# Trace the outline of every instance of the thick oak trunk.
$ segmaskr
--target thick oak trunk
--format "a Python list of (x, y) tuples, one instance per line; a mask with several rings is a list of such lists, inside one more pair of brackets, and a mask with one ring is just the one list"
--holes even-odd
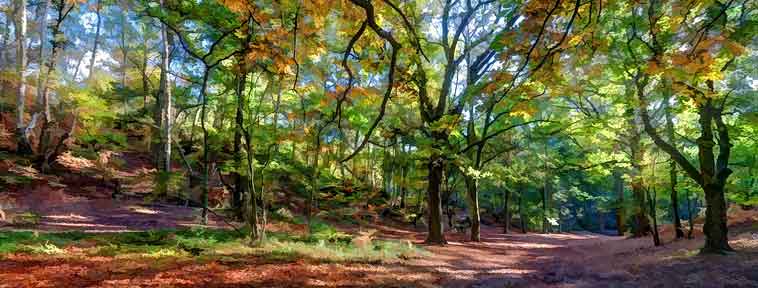
[(633, 215), (634, 223), (632, 227), (632, 233), (634, 237), (642, 237), (649, 234), (652, 231), (648, 217), (646, 193), (643, 186), (642, 172), (642, 168), (641, 164), (644, 157), (644, 151), (641, 145), (641, 135), (637, 127), (637, 122), (632, 119), (630, 123), (632, 125), (632, 134), (629, 140), (629, 146), (632, 164), (631, 181), (632, 195), (634, 203), (634, 211)]
[(728, 242), (727, 213), (727, 209), (724, 194), (724, 187), (716, 185), (708, 185), (703, 189), (705, 190), (706, 208), (705, 222), (703, 227), (703, 231), (706, 237), (704, 246), (701, 252), (708, 253), (722, 253), (725, 251), (733, 251)]
[(429, 244), (436, 244), (441, 245), (446, 243), (443, 233), (442, 220), (442, 212), (440, 188), (442, 184), (443, 174), (445, 171), (445, 162), (442, 155), (435, 154), (430, 157), (428, 164), (428, 187), (427, 191), (428, 229), (428, 234), (425, 242)]

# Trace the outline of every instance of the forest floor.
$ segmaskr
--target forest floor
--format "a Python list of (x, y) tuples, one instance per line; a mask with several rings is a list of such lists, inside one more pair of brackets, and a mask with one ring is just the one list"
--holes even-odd
[[(225, 246), (218, 250), (189, 254), (159, 246), (148, 253), (133, 251), (134, 245), (118, 244), (119, 235), (129, 235), (135, 231), (155, 231), (198, 227), (200, 209), (166, 204), (150, 204), (138, 198), (111, 199), (109, 190), (90, 178), (69, 177), (46, 181), (59, 184), (27, 185), (3, 196), (14, 204), (8, 214), (33, 211), (38, 219), (29, 227), (10, 226), (0, 227), (0, 251), (14, 237), (40, 237), (53, 240), (68, 237), (69, 242), (45, 242), (26, 250), (16, 250), (0, 255), (0, 287), (758, 287), (758, 217), (758, 209), (748, 210), (733, 209), (730, 215), (730, 243), (738, 252), (731, 255), (696, 255), (703, 242), (702, 233), (695, 233), (695, 239), (674, 241), (669, 226), (663, 226), (664, 246), (654, 248), (650, 237), (634, 239), (590, 233), (502, 234), (502, 227), (482, 226), (482, 242), (467, 242), (464, 233), (446, 233), (448, 244), (442, 247), (422, 245), (425, 233), (408, 225), (377, 222), (339, 228), (344, 232), (357, 235), (366, 230), (376, 230), (375, 241), (413, 242), (426, 251), (410, 257), (401, 255), (389, 260), (337, 260), (291, 254), (281, 255), (281, 250), (258, 253), (239, 253), (245, 246)], [(298, 233), (299, 226), (273, 222), (271, 230)], [(229, 229), (221, 219), (212, 215), (208, 228)], [(142, 172), (125, 175), (134, 179), (129, 185), (141, 185), (148, 181), (142, 178)], [(64, 231), (80, 231), (84, 234), (58, 234)], [(134, 158), (130, 166), (139, 166), (141, 160)], [(205, 238), (184, 235), (195, 242)], [(369, 248), (365, 253), (375, 253), (374, 248)]]
[[(324, 261), (317, 259), (276, 259), (262, 256), (176, 255), (93, 255), (86, 249), (94, 245), (88, 241), (78, 241), (62, 248), (65, 253), (12, 253), (0, 258), (0, 287), (336, 287), (670, 287), (758, 287), (758, 216), (758, 210), (742, 211), (732, 221), (730, 241), (738, 253), (724, 256), (697, 256), (697, 250), (702, 243), (702, 235), (696, 234), (696, 239), (672, 241), (668, 232), (664, 230), (665, 246), (653, 248), (651, 238), (632, 239), (588, 233), (518, 234), (502, 234), (502, 227), (483, 226), (481, 243), (465, 242), (465, 234), (447, 233), (448, 245), (442, 247), (421, 245), (425, 234), (408, 227), (381, 224), (364, 224), (361, 229), (377, 229), (377, 238), (416, 242), (429, 252), (417, 257), (396, 261)], [(64, 193), (60, 197), (62, 203), (41, 212), (41, 220), (34, 230), (51, 231), (119, 232), (196, 226), (198, 209), (168, 205), (149, 205), (132, 200), (90, 199)], [(39, 197), (48, 199), (50, 195), (36, 195), (50, 190), (41, 189), (20, 199)], [(223, 224), (213, 222), (218, 228)]]

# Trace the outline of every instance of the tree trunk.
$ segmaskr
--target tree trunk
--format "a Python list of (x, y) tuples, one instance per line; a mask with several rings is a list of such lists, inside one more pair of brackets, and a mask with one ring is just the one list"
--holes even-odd
[(258, 224), (258, 217), (257, 210), (258, 206), (257, 201), (257, 196), (255, 192), (254, 173), (255, 173), (254, 164), (254, 153), (252, 147), (252, 138), (249, 132), (245, 130), (245, 136), (247, 152), (247, 161), (248, 175), (247, 179), (249, 179), (248, 183), (248, 193), (250, 209), (248, 219), (248, 223), (250, 227), (250, 231), (251, 241), (255, 242), (256, 240), (260, 239), (259, 229)]
[(727, 209), (724, 194), (724, 186), (709, 185), (704, 188), (705, 192), (706, 204), (705, 222), (703, 227), (704, 233), (706, 237), (704, 246), (702, 251), (706, 253), (723, 253), (723, 251), (733, 251), (728, 242), (727, 213)]
[(140, 69), (141, 69), (142, 80), (143, 100), (143, 108), (146, 114), (147, 112), (147, 107), (148, 97), (150, 94), (150, 88), (149, 77), (147, 73), (148, 59), (148, 55), (147, 38), (146, 34), (149, 33), (145, 24), (143, 24), (143, 29), (142, 58), (141, 65)]
[[(2, 34), (0, 34), (0, 39), (2, 39), (2, 42), (0, 42), (0, 47), (7, 47), (11, 38), (10, 34), (11, 28), (17, 29), (18, 25), (17, 18), (18, 14), (12, 14), (18, 10), (11, 9), (4, 9), (3, 13), (5, 17), (5, 21), (1, 27), (0, 25), (0, 29), (2, 29)], [(0, 67), (4, 67), (12, 62), (9, 55), (6, 51), (0, 51)], [(16, 1), (13, 1), (13, 5), (17, 5)]]
[[(201, 112), (201, 127), (203, 135), (203, 160), (202, 191), (202, 224), (207, 224), (208, 217), (207, 213), (208, 207), (209, 175), (210, 169), (208, 137), (208, 132), (206, 126), (206, 118), (207, 114), (206, 110), (207, 104), (207, 93), (206, 89), (210, 71), (209, 67), (206, 65), (203, 75), (203, 80), (201, 90), (202, 99)], [(254, 195), (251, 195), (253, 202), (255, 199)]]
[[(239, 119), (241, 127), (239, 131), (242, 132), (245, 140), (247, 160), (247, 177), (242, 178), (246, 180), (248, 193), (246, 194), (249, 198), (247, 202), (250, 208), (248, 215), (247, 221), (250, 228), (250, 233), (251, 241), (255, 242), (259, 239), (261, 239), (261, 235), (259, 227), (257, 195), (254, 182), (255, 178), (254, 176), (255, 172), (255, 161), (251, 134), (249, 130), (245, 129), (242, 116), (241, 114)], [(246, 102), (243, 98), (239, 98), (240, 105), (241, 104), (249, 103), (250, 99)], [(242, 81), (246, 81), (247, 75), (240, 80)], [(244, 97), (244, 93), (240, 93), (240, 97)], [(255, 90), (256, 86), (252, 86), (251, 89)], [(252, 115), (249, 115), (250, 119), (254, 119)]]
[(647, 203), (643, 186), (641, 173), (642, 169), (641, 164), (644, 157), (644, 152), (641, 146), (641, 136), (636, 127), (636, 123), (633, 119), (629, 121), (632, 126), (632, 134), (629, 140), (629, 146), (631, 157), (632, 165), (631, 178), (631, 185), (634, 202), (634, 223), (632, 233), (634, 237), (642, 237), (651, 232), (651, 228), (647, 214)]
[[(122, 55), (120, 71), (121, 69), (121, 88), (124, 89), (126, 88), (127, 72), (128, 62), (127, 39), (128, 25), (127, 27), (128, 8), (122, 7), (123, 10), (121, 16), (121, 40), (121, 49)], [(128, 131), (127, 127), (128, 123), (127, 119), (128, 111), (128, 94), (124, 93), (123, 97), (123, 101), (122, 122), (121, 126), (124, 131)]]
[(314, 133), (314, 137), (313, 164), (313, 171), (311, 189), (310, 188), (306, 206), (306, 216), (309, 234), (312, 232), (312, 224), (311, 220), (313, 212), (313, 204), (315, 195), (319, 192), (320, 180), (320, 175), (319, 156), (321, 148), (320, 129), (315, 129)]
[[(407, 186), (407, 178), (409, 167), (407, 159), (404, 158), (402, 164), (401, 168), (400, 191), (400, 208), (402, 209), (406, 208)], [(406, 157), (405, 150), (405, 144), (403, 143), (401, 147), (402, 157)]]
[[(440, 186), (441, 186), (443, 178), (443, 173), (445, 173), (445, 163), (444, 156), (435, 152), (430, 158), (428, 164), (428, 186), (427, 190), (428, 233), (427, 238), (425, 242), (429, 244), (434, 244), (441, 245), (446, 243), (443, 232), (442, 221), (442, 212)], [(434, 139), (445, 139), (448, 137), (441, 135), (435, 135)]]
[(518, 202), (518, 206), (519, 210), (518, 210), (520, 221), (521, 230), (523, 234), (527, 234), (527, 226), (526, 217), (523, 205), (524, 205), (524, 193), (525, 193), (524, 189), (520, 189), (519, 194)]
[(476, 242), (480, 242), (480, 225), (480, 216), (478, 196), (478, 184), (476, 179), (469, 175), (465, 175), (464, 178), (466, 183), (467, 189), (467, 197), (469, 217), (471, 221), (471, 231), (470, 240)]
[[(702, 250), (703, 253), (721, 253), (733, 250), (728, 243), (727, 210), (724, 187), (727, 179), (732, 172), (727, 166), (731, 147), (727, 128), (723, 121), (721, 109), (716, 109), (713, 105), (712, 100), (708, 99), (700, 108), (700, 116), (699, 120), (702, 132), (701, 137), (697, 139), (701, 174), (702, 178), (701, 185), (705, 192), (706, 208), (705, 223), (703, 227), (706, 238), (705, 244)], [(715, 147), (712, 122), (716, 123), (720, 150), (718, 159), (714, 159), (713, 147)], [(713, 88), (713, 83), (709, 82), (709, 87)]]
[(37, 103), (41, 103), (43, 98), (43, 86), (45, 81), (44, 78), (45, 74), (43, 71), (47, 62), (45, 51), (45, 44), (47, 41), (47, 15), (51, 4), (51, 0), (43, 0), (45, 1), (41, 11), (39, 13), (40, 22), (38, 28), (39, 26), (39, 38), (40, 42), (39, 53), (39, 69), (37, 81)]
[[(90, 60), (88, 80), (91, 80), (94, 73), (94, 68), (99, 41), (101, 28), (101, 0), (97, 0), (96, 5), (96, 29), (94, 42), (92, 52), (92, 56)], [(160, 4), (162, 5), (163, 0)], [(165, 27), (163, 30), (165, 31)]]
[(15, 26), (17, 50), (17, 58), (16, 69), (19, 79), (19, 83), (17, 91), (16, 114), (16, 119), (17, 153), (21, 155), (33, 154), (28, 136), (25, 132), (26, 128), (24, 121), (26, 96), (26, 45), (25, 47), (27, 26), (26, 13), (26, 0), (16, 0), (16, 22)]
[(623, 236), (626, 230), (625, 222), (626, 222), (624, 199), (624, 182), (621, 171), (617, 167), (613, 172), (614, 185), (614, 189), (617, 195), (617, 201), (616, 214), (617, 232), (619, 236)]
[(85, 55), (83, 52), (79, 57), (77, 61), (77, 62), (74, 73), (72, 77), (72, 81), (75, 82), (76, 82), (80, 71), (81, 64)]
[[(171, 45), (167, 28), (165, 25), (162, 25), (161, 32), (162, 39), (161, 64), (161, 88), (163, 104), (162, 105), (163, 111), (161, 111), (163, 128), (163, 138), (162, 140), (163, 156), (158, 159), (164, 160), (163, 169), (166, 172), (171, 172), (171, 150), (172, 110), (172, 91), (171, 83), (169, 79), (170, 60), (170, 47)], [(100, 19), (98, 15), (98, 34), (99, 32), (99, 25)], [(163, 1), (161, 1), (161, 5), (163, 5)], [(95, 46), (97, 48), (97, 40)]]
[(505, 189), (504, 192), (504, 216), (505, 220), (504, 225), (504, 233), (507, 234), (510, 232), (511, 216), (509, 206), (510, 208), (510, 196), (511, 192), (510, 189)]
[[(153, 120), (151, 148), (155, 167), (160, 171), (165, 171), (165, 164), (165, 135), (164, 130), (166, 123), (164, 123), (166, 109), (165, 107), (168, 90), (166, 86), (168, 83), (168, 69), (165, 69), (164, 62), (168, 61), (168, 53), (164, 52), (169, 48), (167, 36), (167, 27), (161, 23), (161, 66), (159, 88), (155, 95), (155, 104), (153, 108)], [(203, 116), (203, 120), (205, 116), (205, 104), (203, 104)], [(200, 92), (204, 95), (205, 91)], [(163, 5), (162, 0), (160, 5)]]
[[(680, 239), (684, 237), (679, 212), (679, 208), (678, 193), (676, 189), (677, 179), (676, 162), (672, 159), (670, 162), (669, 170), (670, 188), (670, 196), (672, 211), (672, 218), (675, 230), (675, 235), (676, 239)], [(670, 104), (668, 103), (669, 99), (665, 99), (664, 104), (664, 109), (666, 120), (666, 131), (668, 135), (669, 144), (676, 145), (675, 134)]]
[(653, 224), (652, 225), (652, 229), (653, 233), (652, 233), (655, 247), (656, 246), (660, 246), (661, 242), (657, 225), (657, 217), (655, 209), (657, 202), (655, 189), (653, 188), (652, 187), (653, 191), (651, 196), (650, 194), (648, 198), (649, 200), (650, 211), (650, 216), (652, 219)]
[[(68, 6), (66, 1), (62, 1), (55, 6), (57, 14), (56, 20), (51, 27), (52, 35), (55, 35), (51, 42), (52, 43), (50, 59), (47, 63), (47, 67), (42, 88), (42, 109), (43, 113), (42, 124), (42, 129), (40, 137), (39, 149), (38, 150), (41, 155), (39, 162), (40, 171), (44, 173), (48, 170), (51, 153), (48, 150), (50, 145), (52, 134), (50, 130), (56, 125), (50, 110), (49, 87), (50, 77), (55, 70), (57, 59), (57, 55), (63, 50), (65, 45), (62, 28), (63, 23), (73, 6)], [(48, 0), (46, 6), (50, 4)]]
[[(242, 167), (242, 152), (241, 148), (242, 132), (244, 128), (244, 120), (243, 107), (244, 103), (243, 99), (244, 91), (244, 87), (246, 82), (247, 74), (243, 72), (242, 76), (238, 76), (236, 93), (237, 99), (235, 122), (234, 143), (234, 160), (237, 167)], [(239, 216), (241, 216), (242, 208), (242, 204), (241, 202), (242, 196), (245, 192), (244, 184), (245, 182), (241, 174), (237, 172), (233, 173), (235, 188), (232, 194), (232, 206)]]
[(545, 178), (543, 179), (542, 200), (542, 219), (543, 217), (542, 233), (548, 233), (549, 231), (548, 211), (549, 195), (549, 179), (547, 159), (548, 159), (547, 146), (547, 141), (545, 141), (544, 146), (544, 168)]
[(687, 200), (688, 221), (688, 223), (689, 229), (687, 235), (688, 240), (693, 238), (694, 224), (694, 218), (692, 214), (693, 213), (692, 208), (692, 204), (691, 206), (692, 201), (689, 188), (687, 190), (686, 196)]

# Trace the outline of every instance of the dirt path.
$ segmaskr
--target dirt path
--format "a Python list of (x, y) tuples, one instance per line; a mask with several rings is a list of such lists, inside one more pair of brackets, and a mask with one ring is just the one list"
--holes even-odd
[(443, 274), (444, 286), (449, 287), (503, 287), (525, 285), (536, 286), (563, 282), (564, 278), (576, 275), (573, 268), (566, 259), (573, 256), (575, 252), (569, 248), (573, 245), (587, 245), (592, 242), (603, 241), (608, 241), (607, 237), (551, 234), (547, 235), (530, 234), (526, 235), (506, 235), (490, 233), (486, 228), (481, 243), (464, 243), (451, 241), (447, 247), (429, 247), (437, 257), (415, 261), (421, 265), (432, 267)]
[[(443, 247), (425, 246), (433, 254), (428, 257), (407, 262), (408, 269), (421, 273), (431, 273), (434, 277), (433, 285), (446, 287), (758, 287), (758, 238), (758, 209), (741, 213), (730, 219), (730, 244), (739, 252), (733, 255), (696, 256), (703, 242), (702, 235), (697, 234), (695, 239), (674, 241), (670, 230), (662, 232), (665, 246), (653, 247), (651, 238), (630, 239), (623, 237), (586, 233), (537, 234), (501, 234), (501, 227), (483, 226), (481, 243), (467, 242), (462, 234), (447, 234), (448, 245)], [(425, 235), (421, 232), (383, 226), (372, 226), (387, 238), (412, 240), (421, 245)]]
[[(437, 284), (444, 287), (546, 287), (573, 282), (586, 276), (581, 266), (575, 265), (571, 259), (581, 257), (585, 247), (605, 245), (610, 242), (623, 240), (623, 238), (588, 233), (574, 234), (502, 234), (500, 227), (482, 226), (481, 242), (467, 242), (462, 234), (447, 234), (448, 244), (442, 247), (434, 246), (425, 247), (434, 254), (428, 257), (411, 261), (408, 265), (421, 271), (430, 271), (438, 277)], [(414, 234), (413, 239), (420, 242), (423, 238), (424, 234)]]
[[(650, 238), (632, 239), (588, 233), (556, 234), (500, 234), (500, 228), (486, 227), (482, 230), (482, 243), (462, 242), (462, 235), (451, 235), (449, 244), (443, 247), (427, 247), (434, 256), (411, 261), (409, 265), (420, 271), (432, 271), (438, 278), (437, 284), (443, 287), (758, 287), (758, 239), (758, 218), (754, 217), (748, 221), (731, 227), (730, 243), (738, 252), (733, 255), (695, 256), (703, 242), (702, 238), (674, 241), (670, 238), (664, 246), (654, 248)], [(414, 235), (418, 242), (424, 235)]]

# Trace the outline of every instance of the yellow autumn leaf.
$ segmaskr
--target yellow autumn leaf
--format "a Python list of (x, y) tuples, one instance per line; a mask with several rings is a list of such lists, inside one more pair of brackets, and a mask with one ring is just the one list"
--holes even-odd
[(582, 35), (573, 35), (568, 42), (569, 46), (574, 46), (578, 44), (582, 41)]

